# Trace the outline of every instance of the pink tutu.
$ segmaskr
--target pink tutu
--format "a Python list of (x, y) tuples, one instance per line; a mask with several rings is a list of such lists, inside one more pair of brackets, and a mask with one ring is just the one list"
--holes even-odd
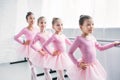
[[(33, 53), (30, 57), (30, 60), (33, 64), (34, 66), (39, 67), (45, 68), (45, 65), (47, 65), (48, 62), (46, 62), (48, 58), (50, 55), (48, 54), (44, 55), (44, 56), (37, 52)], [(46, 63), (47, 64), (45, 64), (45, 63)]]
[(19, 55), (23, 57), (28, 58), (31, 56), (31, 52), (33, 55), (34, 50), (31, 49), (29, 45), (25, 46), (26, 45), (19, 45), (17, 49), (18, 56)]
[(57, 56), (49, 56), (46, 62), (47, 62), (45, 66), (47, 67), (45, 68), (49, 68), (55, 70), (63, 70), (68, 68), (72, 65), (73, 65), (72, 61), (71, 60), (67, 54), (66, 53), (62, 53)]
[(67, 70), (67, 73), (70, 79), (71, 80), (106, 80), (106, 73), (104, 69), (100, 63), (98, 62), (100, 61), (96, 61), (96, 62), (89, 64), (89, 66), (85, 69), (87, 70), (83, 70), (78, 67), (75, 65), (74, 65), (70, 68)]

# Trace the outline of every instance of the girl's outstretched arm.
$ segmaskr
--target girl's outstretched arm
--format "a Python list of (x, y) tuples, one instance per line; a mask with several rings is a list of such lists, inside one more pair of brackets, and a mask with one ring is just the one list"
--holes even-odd
[(104, 45), (99, 44), (96, 40), (95, 44), (96, 48), (101, 51), (111, 48), (117, 45), (118, 44), (114, 42)]

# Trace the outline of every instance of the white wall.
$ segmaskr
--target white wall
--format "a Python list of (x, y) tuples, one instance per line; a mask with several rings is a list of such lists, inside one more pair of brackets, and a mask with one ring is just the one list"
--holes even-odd
[[(70, 1), (66, 0), (41, 0), (41, 5), (36, 4), (36, 2), (32, 2), (34, 0), (30, 0), (31, 2), (30, 2), (31, 4), (34, 3), (37, 5), (35, 6), (41, 6), (42, 4), (41, 14), (39, 15), (43, 15), (47, 17), (49, 25), (48, 27), (52, 26), (51, 25), (51, 18), (56, 17), (60, 17), (64, 22), (64, 27), (67, 28), (78, 28), (78, 20), (80, 15), (83, 14), (91, 15), (94, 19), (95, 25), (95, 27), (99, 28), (101, 27), (105, 28), (112, 27), (120, 27), (120, 23), (119, 25), (120, 19), (120, 1), (118, 0), (68, 0)], [(33, 6), (35, 7), (32, 6), (31, 10), (32, 8), (33, 10), (37, 7)]]
[(15, 33), (16, 23), (17, 5), (17, 1), (15, 0), (0, 0), (0, 12), (1, 10), (0, 15), (0, 63), (14, 61), (12, 60), (17, 59), (17, 57), (15, 51), (13, 39), (14, 31)]

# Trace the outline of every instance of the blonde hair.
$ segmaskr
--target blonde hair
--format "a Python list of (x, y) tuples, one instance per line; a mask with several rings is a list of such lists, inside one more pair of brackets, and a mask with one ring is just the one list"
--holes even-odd
[(37, 22), (38, 24), (40, 20), (46, 17), (42, 16), (38, 18)]
[(59, 20), (61, 19), (56, 17), (52, 19), (52, 25), (54, 25), (58, 19)]

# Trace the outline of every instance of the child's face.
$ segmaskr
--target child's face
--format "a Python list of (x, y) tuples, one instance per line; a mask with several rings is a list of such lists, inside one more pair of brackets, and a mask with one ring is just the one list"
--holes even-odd
[(88, 34), (92, 33), (94, 28), (94, 24), (92, 20), (93, 19), (86, 19), (83, 24), (84, 25), (80, 25), (80, 27), (82, 31), (84, 34)]
[(45, 18), (41, 18), (43, 19), (39, 20), (38, 26), (39, 26), (41, 30), (44, 30), (46, 27), (46, 19)]
[(27, 19), (27, 21), (29, 25), (33, 25), (35, 21), (35, 19), (34, 15), (29, 15)]
[(53, 26), (53, 29), (57, 32), (61, 32), (63, 29), (63, 24), (61, 20), (57, 20)]

